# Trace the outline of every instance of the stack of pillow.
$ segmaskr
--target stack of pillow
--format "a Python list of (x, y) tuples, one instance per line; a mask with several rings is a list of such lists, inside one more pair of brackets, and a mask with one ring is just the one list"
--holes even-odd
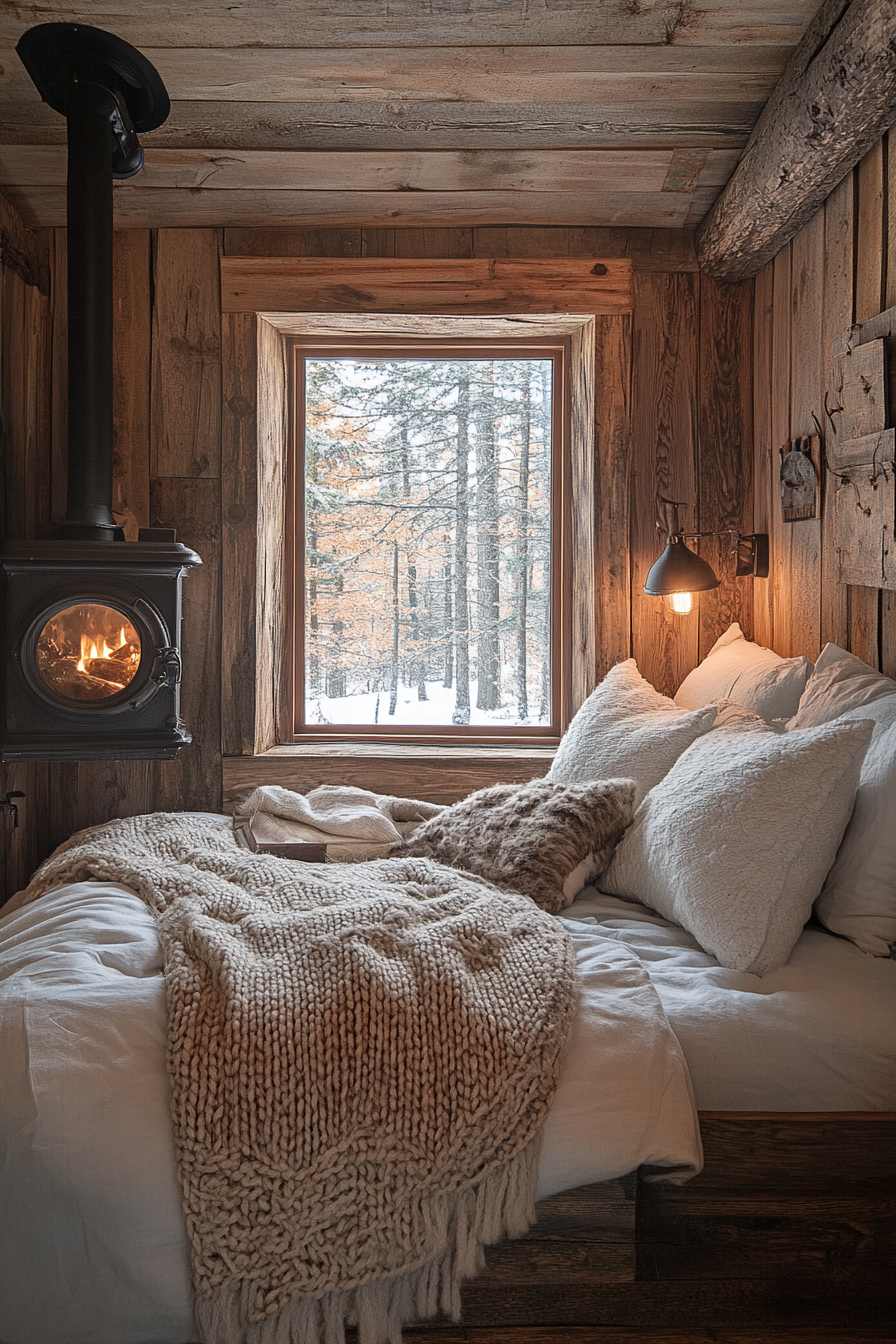
[(561, 742), (547, 779), (480, 790), (418, 829), (404, 850), (470, 869), (498, 884), (529, 892), (546, 910), (557, 911), (567, 906), (586, 882), (598, 878), (603, 891), (646, 904), (688, 930), (723, 966), (760, 975), (785, 964), (813, 908), (823, 924), (871, 954), (886, 956), (896, 938), (896, 684), (842, 649), (828, 643), (814, 668), (805, 658), (784, 658), (747, 640), (734, 623), (670, 700), (643, 678), (632, 658), (614, 667), (580, 708)]
[[(896, 684), (834, 645), (827, 645), (814, 669), (804, 658), (785, 659), (746, 640), (737, 624), (728, 630), (670, 701), (644, 682), (631, 660), (614, 668), (579, 711), (557, 753), (549, 778), (559, 781), (592, 777), (607, 765), (634, 776), (640, 805), (599, 886), (606, 892), (643, 902), (689, 930), (724, 966), (761, 975), (785, 963), (813, 907), (826, 926), (875, 955), (887, 955), (896, 935)], [(640, 689), (642, 709), (639, 731), (644, 742), (649, 714), (664, 743), (644, 754), (633, 730), (632, 702)], [(626, 708), (614, 721), (611, 709), (625, 688)], [(717, 709), (711, 722), (693, 717)]]

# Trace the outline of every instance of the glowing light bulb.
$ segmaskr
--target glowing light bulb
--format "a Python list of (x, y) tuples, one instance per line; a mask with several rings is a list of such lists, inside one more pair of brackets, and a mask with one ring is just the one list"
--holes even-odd
[(691, 612), (693, 607), (693, 598), (691, 592), (677, 592), (667, 595), (664, 599), (668, 607), (673, 613), (681, 615), (687, 614)]

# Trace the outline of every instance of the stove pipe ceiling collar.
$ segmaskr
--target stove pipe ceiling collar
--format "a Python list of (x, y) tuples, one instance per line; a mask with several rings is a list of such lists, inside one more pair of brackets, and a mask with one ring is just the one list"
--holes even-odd
[(160, 127), (171, 111), (167, 91), (155, 68), (140, 52), (116, 36), (82, 24), (52, 23), (33, 27), (23, 35), (15, 48), (44, 101), (66, 118), (68, 143), (67, 195), (69, 425), (67, 514), (60, 535), (69, 540), (124, 541), (112, 513), (113, 433), (112, 370), (113, 338), (112, 268), (113, 211), (112, 180), (134, 176), (143, 167), (143, 151), (136, 134)]

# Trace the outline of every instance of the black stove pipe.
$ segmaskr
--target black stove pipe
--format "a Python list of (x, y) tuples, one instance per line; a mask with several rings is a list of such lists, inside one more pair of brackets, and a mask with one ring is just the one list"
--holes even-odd
[(113, 309), (112, 286), (113, 205), (112, 168), (113, 138), (111, 120), (119, 105), (113, 94), (102, 86), (87, 81), (73, 84), (67, 100), (68, 158), (67, 190), (68, 320), (68, 479), (67, 514), (60, 533), (67, 539), (120, 540), (124, 538), (111, 513), (113, 477)]
[(66, 118), (68, 142), (67, 210), (69, 377), (68, 490), (66, 519), (60, 526), (63, 539), (85, 541), (125, 541), (112, 515), (113, 461), (113, 179), (133, 176), (143, 167), (143, 152), (136, 134), (162, 125), (170, 109), (168, 95), (156, 69), (136, 49), (114, 35), (82, 24), (54, 23), (29, 28), (15, 47), (44, 101)]

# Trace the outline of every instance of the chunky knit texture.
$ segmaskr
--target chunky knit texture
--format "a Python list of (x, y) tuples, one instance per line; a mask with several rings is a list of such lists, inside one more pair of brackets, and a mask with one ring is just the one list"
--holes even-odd
[(210, 1344), (342, 1344), (345, 1325), (358, 1325), (360, 1344), (395, 1344), (403, 1323), (442, 1312), (458, 1316), (460, 1282), (481, 1269), (483, 1244), (524, 1231), (532, 1220), (541, 1126), (555, 1088), (559, 1057), (576, 1001), (572, 944), (561, 926), (528, 899), (424, 859), (386, 859), (359, 865), (306, 865), (238, 849), (227, 821), (161, 814), (108, 823), (73, 837), (40, 868), (29, 889), (29, 900), (55, 884), (93, 878), (124, 883), (138, 892), (156, 913), (165, 954), (174, 1127), (192, 1252), (197, 1331)]

